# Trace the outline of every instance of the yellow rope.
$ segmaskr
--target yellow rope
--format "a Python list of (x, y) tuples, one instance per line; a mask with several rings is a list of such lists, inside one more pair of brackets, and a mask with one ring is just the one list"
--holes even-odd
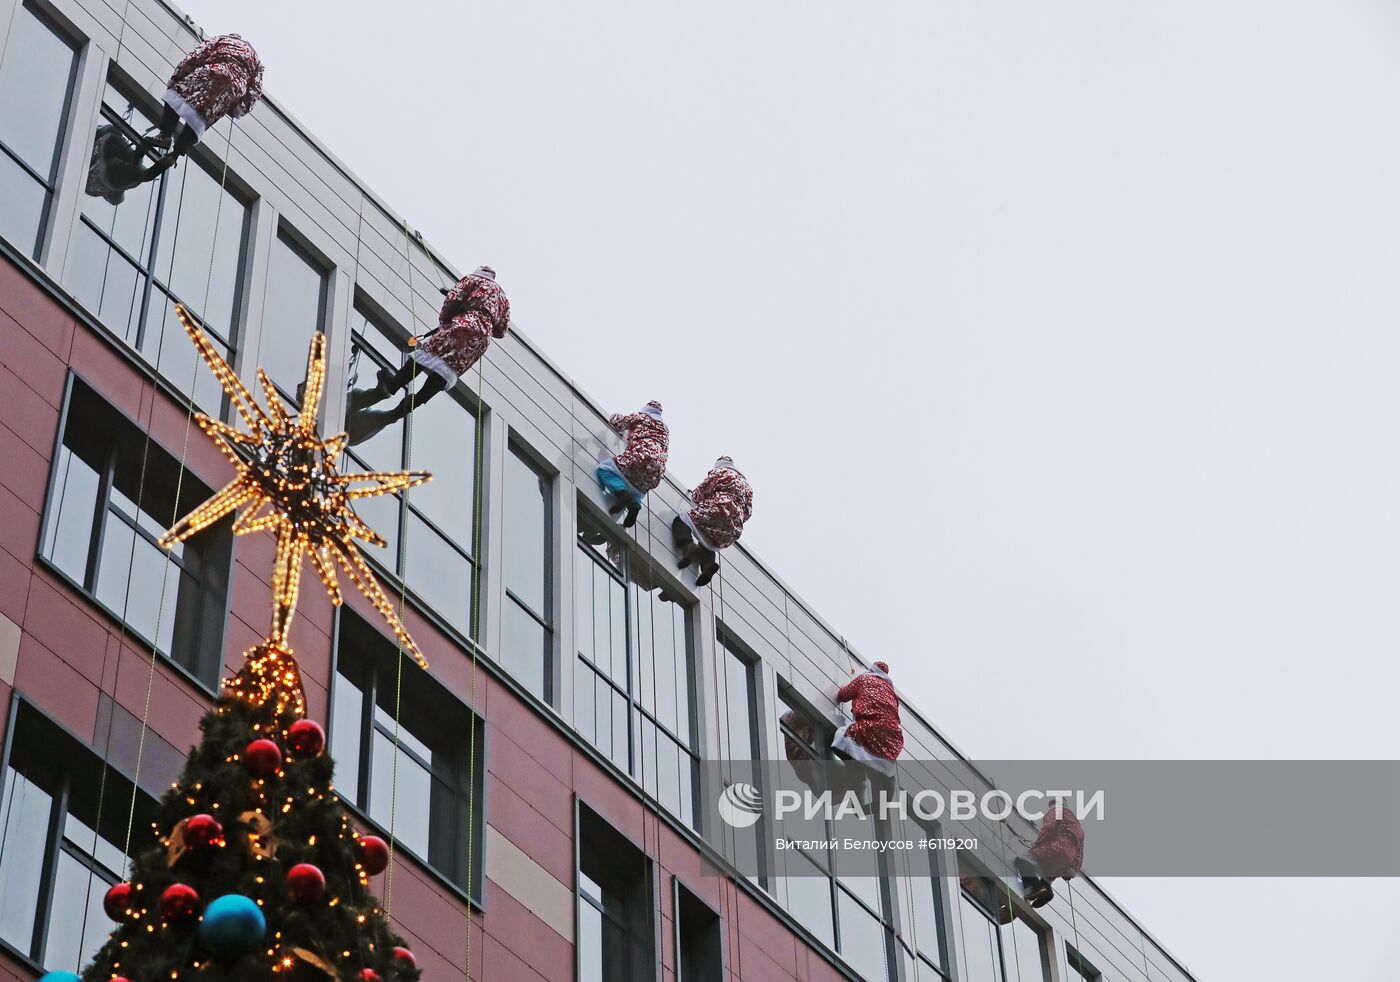
[(478, 646), (480, 585), (479, 572), (482, 559), (480, 555), (480, 533), (482, 506), (482, 477), (485, 463), (483, 459), (484, 369), (485, 351), (478, 359), (478, 385), (476, 395), (475, 478), (472, 572), (470, 587), (472, 591), (472, 614), (469, 628), (471, 644), (471, 687), (469, 751), (467, 842), (467, 924), (464, 978), (470, 982), (472, 958), (472, 915), (471, 910), (474, 866), (476, 749), (477, 732), (482, 720), (477, 711), (478, 685)]

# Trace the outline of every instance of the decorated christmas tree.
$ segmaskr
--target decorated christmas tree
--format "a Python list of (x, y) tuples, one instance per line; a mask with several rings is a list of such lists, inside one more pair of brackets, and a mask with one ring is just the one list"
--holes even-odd
[[(203, 737), (159, 807), (155, 826), (160, 843), (134, 858), (129, 881), (110, 888), (104, 906), (118, 926), (83, 974), (83, 982), (202, 980), (321, 980), (406, 982), (420, 978), (412, 954), (394, 933), (372, 890), (371, 878), (387, 869), (391, 850), (382, 839), (359, 835), (332, 787), (334, 763), (326, 752), (324, 730), (307, 717), (300, 672), (286, 638), (296, 607), (302, 562), (309, 559), (336, 604), (340, 602), (337, 569), (366, 595), (397, 635), (405, 653), (424, 661), (362, 557), (353, 539), (383, 543), (353, 512), (353, 500), (402, 490), (428, 479), (421, 473), (339, 474), (336, 467), (345, 436), (322, 440), (314, 427), (325, 378), (323, 335), (313, 339), (300, 412), (292, 416), (263, 372), (258, 374), (269, 405), (262, 409), (183, 310), (178, 310), (185, 328), (226, 391), (248, 433), (201, 415), (198, 421), (238, 469), (238, 477), (170, 529), (161, 544), (171, 546), (242, 508), (233, 525), (237, 534), (271, 531), (277, 538), (272, 628), (266, 640), (248, 652), (243, 669), (225, 681), (220, 698), (201, 722)], [(53, 980), (75, 978), (70, 973), (51, 973)]]

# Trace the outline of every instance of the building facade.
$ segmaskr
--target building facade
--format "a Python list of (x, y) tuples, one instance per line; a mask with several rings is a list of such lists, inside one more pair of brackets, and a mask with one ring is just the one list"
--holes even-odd
[[(742, 545), (726, 551), (721, 574), (704, 589), (677, 573), (668, 530), (686, 495), (671, 479), (650, 496), (637, 528), (625, 535), (602, 509), (592, 468), (614, 442), (601, 409), (516, 330), (451, 391), (351, 452), (350, 469), (429, 469), (436, 479), (402, 498), (368, 501), (361, 514), (391, 542), (370, 556), (432, 666), (398, 673), (397, 648), (357, 593), (339, 610), (308, 589), (291, 636), (305, 674), (312, 717), (327, 722), (341, 795), (362, 824), (397, 841), (392, 915), (431, 981), (463, 977), (470, 944), (472, 978), (497, 980), (946, 979), (958, 982), (1186, 982), (1192, 976), (1087, 877), (1042, 909), (1005, 911), (960, 885), (956, 858), (859, 879), (823, 874), (825, 857), (798, 853), (762, 879), (731, 875), (698, 833), (701, 759), (775, 759), (794, 740), (823, 755), (836, 710), (834, 692), (864, 660)], [(341, 429), (348, 387), (404, 360), (408, 338), (433, 324), (443, 287), (457, 275), (270, 97), (242, 120), (217, 124), (188, 160), (115, 204), (83, 194), (94, 133), (100, 125), (146, 129), (173, 64), (198, 40), (198, 27), (160, 0), (0, 0), (0, 630), (0, 733), (0, 979), (33, 979), (42, 969), (74, 969), (110, 932), (99, 901), (142, 836), (142, 813), (176, 775), (219, 682), (268, 626), (272, 540), (215, 530), (166, 555), (154, 540), (180, 514), (230, 477), (225, 460), (189, 423), (192, 409), (226, 415), (221, 395), (171, 313), (178, 300), (204, 321), (248, 385), (260, 365), (293, 403), (313, 330), (327, 332), (331, 366), (324, 430)], [(959, 752), (911, 707), (906, 708), (907, 756), (953, 761)]]

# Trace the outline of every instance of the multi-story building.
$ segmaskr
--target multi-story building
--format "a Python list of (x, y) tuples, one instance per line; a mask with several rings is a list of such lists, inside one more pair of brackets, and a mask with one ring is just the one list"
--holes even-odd
[[(722, 574), (703, 590), (676, 569), (668, 530), (686, 491), (669, 479), (652, 495), (635, 531), (625, 535), (601, 508), (592, 469), (613, 437), (598, 406), (517, 329), (449, 394), (351, 452), (352, 467), (429, 469), (436, 480), (405, 498), (365, 502), (363, 516), (392, 542), (372, 557), (390, 590), (407, 598), (408, 625), (432, 665), (397, 677), (396, 646), (357, 594), (341, 610), (308, 589), (291, 639), (304, 667), (312, 715), (328, 722), (341, 796), (366, 828), (392, 829), (398, 845), (392, 914), (432, 982), (463, 976), (470, 928), (473, 977), (495, 980), (919, 979), (1186, 982), (1191, 976), (1089, 878), (1003, 924), (960, 884), (952, 856), (862, 879), (824, 874), (822, 855), (791, 854), (771, 877), (726, 876), (725, 860), (699, 836), (698, 761), (778, 757), (795, 718), (807, 718), (818, 754), (836, 709), (832, 695), (860, 660), (776, 575), (741, 545), (725, 552)], [(407, 338), (433, 323), (441, 287), (457, 275), (270, 97), (243, 120), (218, 124), (187, 161), (114, 205), (83, 193), (95, 129), (104, 124), (145, 129), (174, 62), (197, 41), (198, 28), (160, 0), (0, 0), (0, 617), (0, 718), (4, 740), (0, 830), (0, 979), (32, 979), (43, 967), (72, 969), (108, 935), (99, 898), (121, 872), (129, 831), (176, 773), (220, 680), (267, 627), (272, 541), (215, 530), (166, 555), (154, 541), (175, 516), (229, 478), (226, 461), (188, 424), (192, 407), (219, 415), (223, 399), (171, 314), (178, 299), (207, 324), (246, 383), (262, 365), (291, 401), (313, 330), (327, 332), (332, 366), (326, 430), (340, 429), (349, 385), (405, 358)], [(905, 708), (909, 756), (948, 761), (959, 754), (914, 708)]]

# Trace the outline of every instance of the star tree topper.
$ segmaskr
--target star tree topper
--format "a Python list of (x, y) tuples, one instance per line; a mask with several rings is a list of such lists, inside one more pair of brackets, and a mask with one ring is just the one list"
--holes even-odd
[(318, 332), (311, 341), (301, 409), (295, 417), (289, 414), (272, 382), (260, 367), (257, 374), (269, 407), (265, 412), (182, 306), (175, 308), (182, 325), (250, 431), (246, 433), (199, 412), (197, 422), (238, 470), (237, 477), (175, 524), (159, 541), (167, 549), (243, 507), (232, 528), (237, 536), (271, 530), (278, 540), (273, 578), (274, 610), (271, 630), (264, 642), (247, 653), (252, 676), (242, 673), (224, 683), (258, 704), (276, 695), (279, 709), (305, 714), (299, 675), (288, 642), (288, 632), (297, 606), (303, 558), (309, 558), (335, 605), (343, 601), (336, 570), (338, 566), (381, 614), (405, 651), (426, 669), (426, 660), (404, 627), (394, 607), (363, 558), (355, 538), (383, 547), (386, 541), (357, 516), (352, 505), (355, 500), (395, 493), (428, 481), (431, 475), (418, 471), (339, 474), (336, 463), (348, 439), (344, 433), (322, 440), (315, 428), (325, 382), (325, 336)]

